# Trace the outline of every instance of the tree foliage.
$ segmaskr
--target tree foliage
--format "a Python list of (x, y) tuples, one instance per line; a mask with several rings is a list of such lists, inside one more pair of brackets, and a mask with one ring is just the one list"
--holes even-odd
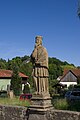
[(24, 92), (24, 94), (29, 93), (30, 93), (30, 88), (28, 84), (24, 86), (23, 94)]
[[(26, 75), (29, 76), (28, 82), (30, 83), (31, 87), (32, 90), (33, 86), (32, 71), (33, 67), (31, 62), (30, 60), (30, 56), (24, 55), (26, 56), (20, 57), (18, 56), (14, 58), (12, 58), (12, 60), (7, 59), (9, 60), (7, 61), (1, 58), (0, 61), (0, 69), (4, 69), (13, 70), (12, 79), (11, 84), (13, 84), (11, 85), (15, 87), (13, 88), (16, 89), (19, 87), (20, 89), (20, 84), (18, 83), (22, 82), (18, 80), (18, 78), (20, 79), (18, 75), (19, 72), (21, 72)], [(76, 67), (72, 64), (67, 63), (69, 62), (64, 61), (64, 62), (56, 58), (52, 57), (53, 58), (49, 57), (49, 83), (52, 83), (50, 84), (49, 85), (51, 90), (52, 88), (53, 90), (53, 85), (56, 84), (57, 84), (57, 77), (61, 76), (63, 73), (63, 69), (66, 68), (71, 68)], [(16, 84), (16, 79), (17, 81), (18, 84)], [(15, 95), (16, 94), (16, 90), (13, 91), (15, 91)], [(17, 69), (16, 67), (17, 65)], [(13, 85), (15, 84), (15, 86)]]
[(0, 61), (0, 69), (6, 69), (6, 65), (7, 63), (5, 62), (7, 61), (1, 58)]
[(20, 95), (21, 91), (21, 82), (22, 80), (20, 76), (19, 77), (19, 73), (18, 68), (16, 64), (13, 64), (12, 68), (13, 67), (12, 71), (13, 70), (12, 76), (11, 79), (11, 88), (16, 96)]

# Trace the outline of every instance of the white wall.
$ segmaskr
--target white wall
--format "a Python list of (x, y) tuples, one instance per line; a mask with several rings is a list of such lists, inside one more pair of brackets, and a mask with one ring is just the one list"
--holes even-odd
[(7, 89), (7, 85), (11, 85), (10, 84), (11, 79), (0, 79), (0, 90), (5, 90), (6, 92)]
[(70, 85), (77, 85), (77, 82), (60, 82), (61, 84), (66, 85), (67, 85), (68, 88)]
[(61, 80), (60, 83), (64, 85), (67, 85), (68, 88), (70, 85), (77, 85), (77, 78), (72, 72), (68, 72)]

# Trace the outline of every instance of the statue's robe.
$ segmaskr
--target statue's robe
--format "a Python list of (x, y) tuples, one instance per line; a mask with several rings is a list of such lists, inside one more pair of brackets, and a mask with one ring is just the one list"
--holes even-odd
[(48, 76), (49, 78), (48, 71), (48, 54), (46, 48), (45, 48), (41, 45), (40, 45), (36, 47), (32, 53), (31, 58), (34, 65), (33, 69), (33, 73), (32, 73), (35, 83), (36, 88), (36, 92), (39, 94), (42, 94), (48, 92)]

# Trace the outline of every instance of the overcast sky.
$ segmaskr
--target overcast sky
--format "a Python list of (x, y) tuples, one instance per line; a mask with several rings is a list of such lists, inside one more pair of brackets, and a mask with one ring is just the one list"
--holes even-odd
[(76, 66), (80, 66), (80, 20), (77, 15), (77, 8), (78, 8), (77, 4), (77, 0), (0, 0), (0, 58), (7, 59), (5, 60), (11, 59), (17, 56), (19, 56), (21, 57), (25, 55), (30, 55), (33, 49), (34, 49), (35, 39), (36, 36), (39, 35), (43, 36), (43, 44), (46, 48), (50, 57), (55, 57), (63, 61), (67, 61), (67, 62), (75, 64)]

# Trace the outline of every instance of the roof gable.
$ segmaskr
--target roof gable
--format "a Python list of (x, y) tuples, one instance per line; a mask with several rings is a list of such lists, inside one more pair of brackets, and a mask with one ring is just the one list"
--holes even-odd
[(80, 76), (80, 69), (74, 68), (76, 69), (64, 69), (63, 75), (61, 79), (60, 78), (60, 82), (77, 82), (77, 78), (79, 78)]
[(77, 82), (77, 76), (70, 70), (64, 75), (63, 76), (60, 81), (61, 82)]

